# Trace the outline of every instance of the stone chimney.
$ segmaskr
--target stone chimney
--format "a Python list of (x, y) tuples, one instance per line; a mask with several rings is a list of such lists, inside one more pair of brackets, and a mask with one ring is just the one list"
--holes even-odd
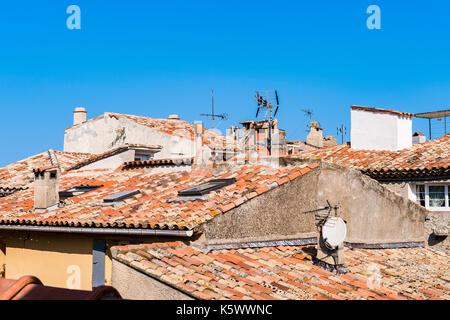
[(324, 147), (323, 129), (319, 127), (319, 123), (315, 121), (311, 121), (310, 124), (310, 131), (307, 137), (307, 138), (306, 142), (311, 145), (318, 147)]
[(409, 113), (391, 110), (367, 107), (355, 106), (351, 106), (351, 148), (362, 150), (378, 150), (395, 151), (410, 147), (412, 146), (412, 118), (414, 115)]
[(74, 126), (80, 124), (87, 121), (87, 111), (82, 107), (76, 107), (74, 111), (74, 120), (73, 124)]
[(34, 210), (44, 210), (56, 205), (59, 203), (59, 189), (58, 185), (59, 175), (58, 169), (56, 166), (40, 168), (33, 170), (34, 174)]

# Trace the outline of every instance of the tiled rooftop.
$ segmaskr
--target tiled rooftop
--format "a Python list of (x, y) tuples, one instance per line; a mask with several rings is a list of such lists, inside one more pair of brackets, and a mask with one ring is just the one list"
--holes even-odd
[(302, 152), (296, 155), (288, 156), (288, 158), (294, 158), (314, 160), (321, 160), (327, 162), (331, 162), (341, 166), (350, 167), (375, 175), (387, 175), (394, 172), (400, 175), (413, 174), (420, 175), (424, 173), (431, 174), (435, 171), (448, 174), (450, 173), (450, 134), (445, 136), (419, 144), (413, 145), (412, 147), (397, 151), (354, 150), (348, 144), (342, 144), (317, 150)]
[(345, 248), (346, 259), (345, 266), (350, 272), (345, 274), (337, 275), (312, 264), (315, 249), (311, 247), (285, 246), (238, 249), (208, 250), (186, 245), (181, 242), (173, 242), (113, 247), (113, 256), (119, 261), (126, 264), (199, 299), (369, 299), (381, 300), (390, 299), (450, 299), (450, 274), (449, 247), (442, 249), (427, 247), (384, 250), (352, 249)]
[[(34, 181), (33, 169), (45, 167), (59, 164), (59, 165), (63, 171), (67, 170), (75, 165), (92, 157), (92, 154), (73, 153), (56, 151), (50, 150), (50, 151), (42, 153), (0, 168), (0, 187), (7, 188), (13, 188), (26, 187)], [(51, 155), (52, 160), (49, 159)]]
[[(143, 169), (109, 172), (105, 173), (101, 171), (89, 172), (78, 176), (76, 171), (63, 173), (59, 185), (60, 191), (83, 185), (103, 185), (102, 188), (69, 198), (64, 201), (64, 206), (53, 211), (39, 214), (33, 212), (33, 188), (15, 193), (6, 197), (0, 198), (0, 224), (19, 224), (52, 225), (79, 227), (107, 227), (130, 228), (173, 229), (191, 230), (200, 224), (211, 219), (216, 215), (228, 211), (257, 196), (313, 170), (319, 164), (305, 165), (295, 167), (289, 166), (276, 169), (269, 166), (257, 165), (246, 165), (225, 169), (217, 173), (204, 171), (157, 173), (143, 173)], [(209, 198), (202, 201), (193, 201), (173, 202), (167, 201), (178, 197), (178, 191), (190, 188), (213, 179), (224, 179), (227, 178), (236, 178), (236, 183), (218, 190), (209, 193)], [(97, 205), (107, 196), (120, 192), (140, 189), (140, 194), (127, 199), (123, 203), (116, 206), (103, 206)]]

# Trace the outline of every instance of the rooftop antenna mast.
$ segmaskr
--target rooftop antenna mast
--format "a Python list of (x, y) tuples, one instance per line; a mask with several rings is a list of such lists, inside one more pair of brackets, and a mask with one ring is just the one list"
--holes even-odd
[(218, 118), (224, 120), (225, 120), (227, 119), (227, 115), (225, 113), (219, 114), (215, 114), (214, 107), (214, 90), (212, 90), (212, 113), (210, 114), (201, 114), (201, 116), (209, 117), (212, 118), (212, 129), (216, 128), (215, 127), (215, 119)]
[(347, 134), (346, 127), (343, 125), (341, 125), (341, 126), (337, 128), (337, 135), (341, 135), (341, 144), (343, 144), (344, 136), (345, 135)]
[(309, 132), (310, 130), (310, 125), (312, 120), (313, 110), (309, 109), (304, 109), (300, 110), (309, 118), (309, 121), (307, 125), (307, 130), (305, 131)]
[[(272, 155), (272, 134), (273, 120), (276, 116), (278, 112), (279, 108), (279, 98), (277, 90), (275, 90), (275, 97), (276, 107), (274, 107), (269, 98), (269, 95), (267, 91), (266, 96), (267, 97), (263, 97), (257, 90), (255, 96), (257, 105), (258, 105), (256, 116), (257, 118), (259, 114), (259, 113), (261, 109), (264, 109), (269, 112), (269, 136), (267, 140), (267, 145), (269, 153), (269, 155)], [(272, 110), (275, 108), (275, 111)]]

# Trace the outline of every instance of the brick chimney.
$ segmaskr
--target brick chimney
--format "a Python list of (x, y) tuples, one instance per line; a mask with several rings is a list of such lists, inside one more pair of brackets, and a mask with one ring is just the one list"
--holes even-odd
[(34, 210), (44, 210), (56, 205), (59, 203), (59, 189), (58, 185), (59, 175), (58, 168), (55, 166), (33, 169), (34, 175)]
[(74, 119), (73, 124), (74, 126), (80, 124), (87, 121), (87, 111), (82, 107), (76, 107), (74, 111)]

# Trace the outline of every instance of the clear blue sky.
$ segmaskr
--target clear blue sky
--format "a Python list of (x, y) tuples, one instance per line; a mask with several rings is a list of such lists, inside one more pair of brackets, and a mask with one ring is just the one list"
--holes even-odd
[[(0, 99), (2, 132), (0, 166), (49, 149), (62, 150), (64, 129), (71, 125), (73, 107), (85, 106), (91, 118), (107, 111), (161, 117), (174, 113), (189, 121), (201, 120), (199, 113), (210, 112), (211, 88), (216, 92), (216, 111), (229, 113), (229, 120), (219, 126), (222, 130), (241, 121), (255, 118), (254, 91), (258, 89), (278, 89), (282, 104), (279, 115), (280, 126), (287, 130), (288, 139), (305, 139), (306, 118), (300, 110), (307, 107), (315, 110), (314, 119), (320, 122), (327, 135), (336, 135), (336, 127), (344, 123), (350, 132), (350, 105), (354, 104), (418, 112), (447, 108), (450, 102), (450, 2), (446, 0), (420, 1), (389, 0), (353, 1), (242, 1), (106, 1), (92, 0), (46, 1), (17, 0), (2, 3), (0, 10)], [(81, 7), (82, 30), (68, 30), (66, 26), (66, 8), (73, 3)], [(366, 8), (373, 3), (381, 7), (382, 30), (369, 30), (366, 26)], [(415, 119), (413, 128), (427, 133), (427, 121)]]

